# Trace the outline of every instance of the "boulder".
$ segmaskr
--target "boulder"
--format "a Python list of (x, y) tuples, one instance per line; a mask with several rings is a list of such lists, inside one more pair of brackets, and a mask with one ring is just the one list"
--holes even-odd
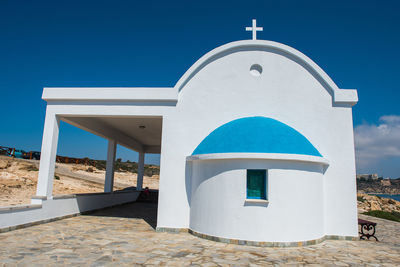
[(357, 200), (358, 206), (359, 213), (360, 212), (362, 212), (374, 210), (381, 210), (390, 212), (392, 211), (396, 211), (400, 212), (400, 201), (393, 200), (393, 199), (378, 197), (373, 195), (362, 194), (358, 193), (357, 196), (358, 202)]

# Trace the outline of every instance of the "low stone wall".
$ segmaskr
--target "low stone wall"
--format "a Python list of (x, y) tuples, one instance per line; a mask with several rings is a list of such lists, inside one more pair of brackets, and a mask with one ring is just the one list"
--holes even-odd
[(81, 213), (113, 206), (136, 201), (140, 193), (139, 191), (120, 191), (109, 193), (100, 193), (86, 194), (66, 195), (54, 196), (53, 199), (48, 199), (41, 197), (36, 197), (31, 201), (35, 204), (27, 205), (13, 206), (0, 208), (0, 232), (7, 231), (36, 224), (76, 215)]

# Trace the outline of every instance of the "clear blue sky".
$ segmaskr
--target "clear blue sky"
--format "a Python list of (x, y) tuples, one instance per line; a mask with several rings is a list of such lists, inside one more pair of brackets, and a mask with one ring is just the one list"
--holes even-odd
[[(388, 115), (400, 116), (400, 89), (398, 84), (400, 55), (399, 50), (400, 9), (399, 1), (214, 1), (73, 1), (21, 1), (1, 0), (0, 5), (0, 65), (1, 117), (0, 145), (15, 147), (27, 150), (40, 150), (46, 104), (41, 98), (42, 88), (46, 86), (173, 86), (184, 72), (202, 55), (218, 46), (233, 41), (251, 38), (251, 33), (243, 31), (245, 26), (251, 26), (251, 18), (256, 18), (259, 25), (264, 27), (264, 32), (258, 34), (259, 39), (271, 40), (283, 43), (298, 49), (312, 59), (327, 72), (340, 88), (358, 88), (360, 102), (353, 109), (355, 128), (364, 133), (362, 126), (373, 132), (386, 122), (380, 117)], [(105, 140), (63, 123), (61, 127), (58, 154), (103, 159), (106, 155), (106, 144)], [(389, 152), (357, 167), (359, 172), (377, 172), (385, 176), (400, 177), (400, 155)], [(120, 148), (117, 156), (136, 161), (136, 154)], [(396, 134), (400, 124), (394, 119), (389, 126)], [(379, 146), (372, 137), (367, 146)], [(147, 161), (157, 163), (159, 157), (151, 156)]]

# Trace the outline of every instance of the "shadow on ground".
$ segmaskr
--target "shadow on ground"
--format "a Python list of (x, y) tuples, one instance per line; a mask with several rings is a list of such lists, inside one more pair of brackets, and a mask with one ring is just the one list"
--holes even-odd
[(155, 230), (157, 222), (157, 212), (158, 202), (134, 202), (117, 206), (96, 211), (90, 212), (85, 214), (85, 216), (93, 216), (114, 217), (126, 218), (143, 219), (148, 224)]

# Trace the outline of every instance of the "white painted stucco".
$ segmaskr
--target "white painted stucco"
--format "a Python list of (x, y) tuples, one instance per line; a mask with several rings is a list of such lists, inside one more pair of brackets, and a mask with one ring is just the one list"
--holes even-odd
[[(288, 242), (318, 239), (324, 236), (324, 223), (323, 166), (313, 163), (305, 163), (281, 161), (256, 159), (230, 159), (226, 160), (215, 160), (193, 161), (193, 168), (190, 214), (190, 229), (197, 232), (219, 237), (243, 240), (274, 242)], [(246, 169), (268, 169), (268, 203), (246, 202)]]
[[(43, 136), (42, 154), (37, 195), (51, 197), (55, 155), (57, 148), (59, 120), (64, 120), (93, 133), (140, 152), (149, 153), (161, 150), (160, 187), (157, 228), (190, 228), (201, 233), (222, 237), (261, 241), (294, 241), (314, 239), (327, 235), (357, 236), (357, 217), (352, 107), (358, 100), (356, 90), (341, 90), (318, 65), (299, 51), (280, 43), (258, 40), (250, 40), (230, 43), (217, 48), (200, 58), (182, 77), (173, 88), (44, 88), (43, 97), (47, 102), (46, 118)], [(191, 158), (192, 152), (207, 135), (220, 126), (236, 119), (251, 116), (262, 116), (272, 118), (288, 125), (304, 135), (324, 157), (320, 161), (294, 156), (287, 158), (277, 155), (259, 157)], [(246, 167), (255, 166), (269, 168), (269, 202), (267, 206), (245, 206), (243, 197)], [(115, 118), (141, 119), (162, 118), (162, 137), (158, 144), (146, 145), (134, 131), (127, 132), (122, 125), (101, 123), (92, 118), (105, 118), (109, 121)], [(251, 70), (254, 64), (262, 67)], [(298, 221), (294, 226), (290, 219)]]

